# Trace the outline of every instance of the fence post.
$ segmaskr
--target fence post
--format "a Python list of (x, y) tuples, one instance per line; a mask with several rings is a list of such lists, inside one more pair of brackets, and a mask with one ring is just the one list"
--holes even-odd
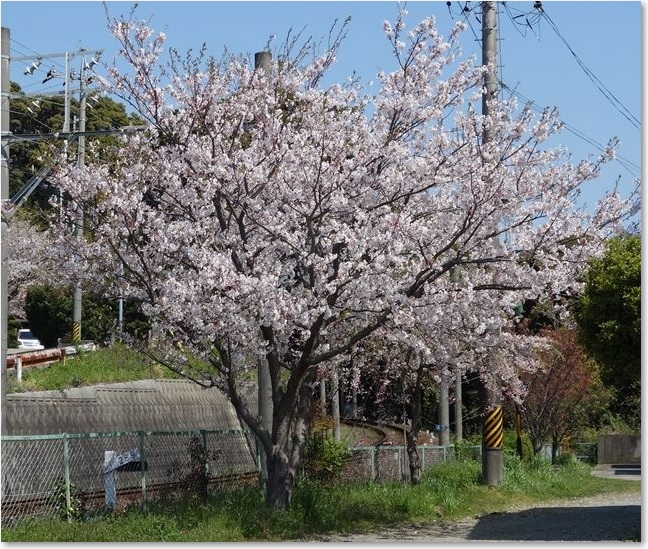
[(209, 481), (208, 460), (209, 462), (207, 451), (207, 435), (206, 430), (202, 429), (200, 430), (202, 441), (202, 445), (203, 451), (202, 455), (203, 457), (202, 470), (204, 482), (204, 494), (207, 498), (209, 491)]
[(63, 436), (63, 450), (64, 468), (65, 486), (66, 508), (66, 514), (68, 522), (72, 522), (71, 509), (71, 490), (70, 475), (69, 452), (69, 445), (68, 436), (66, 432)]
[(426, 448), (427, 447), (423, 446), (421, 448), (421, 468), (424, 473), (425, 469), (425, 457), (426, 451), (425, 453)]
[(111, 511), (115, 509), (117, 500), (116, 489), (116, 473), (114, 468), (110, 469), (112, 466), (116, 455), (115, 451), (106, 450), (104, 453), (104, 486), (105, 498), (104, 498), (106, 507)]
[(146, 473), (146, 464), (145, 441), (145, 437), (146, 433), (143, 431), (138, 431), (139, 439), (140, 468), (141, 476), (142, 505), (143, 512), (146, 513), (148, 509), (147, 500)]
[(376, 450), (375, 446), (371, 446), (370, 452), (371, 466), (371, 479), (373, 482), (376, 478), (376, 467), (375, 458)]

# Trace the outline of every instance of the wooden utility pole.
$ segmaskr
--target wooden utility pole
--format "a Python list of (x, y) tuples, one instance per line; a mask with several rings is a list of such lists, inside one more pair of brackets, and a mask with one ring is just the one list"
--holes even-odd
[[(484, 385), (483, 391), (484, 405), (483, 439), (482, 450), (482, 483), (492, 486), (497, 486), (501, 484), (503, 475), (502, 442), (503, 438), (503, 422), (500, 392)], [(496, 3), (492, 1), (483, 1), (482, 6), (482, 65), (488, 68), (485, 78), (484, 89), (482, 96), (482, 114), (485, 118), (489, 113), (489, 101), (495, 98), (498, 90), (497, 67), (497, 22)], [(486, 145), (491, 139), (490, 131), (485, 123), (482, 138), (482, 144)]]

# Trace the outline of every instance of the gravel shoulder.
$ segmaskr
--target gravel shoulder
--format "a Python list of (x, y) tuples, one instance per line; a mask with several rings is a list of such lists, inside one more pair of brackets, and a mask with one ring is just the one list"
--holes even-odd
[(617, 494), (605, 494), (584, 498), (567, 499), (545, 502), (522, 508), (513, 508), (506, 511), (450, 522), (436, 522), (385, 528), (375, 531), (358, 534), (320, 536), (313, 540), (321, 542), (427, 542), (554, 541), (620, 541), (627, 540), (638, 541), (641, 533), (641, 493), (621, 493)]

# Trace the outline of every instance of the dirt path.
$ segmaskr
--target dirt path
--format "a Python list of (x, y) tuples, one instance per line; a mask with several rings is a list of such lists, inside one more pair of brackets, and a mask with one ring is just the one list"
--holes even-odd
[(389, 528), (362, 534), (320, 536), (312, 541), (341, 542), (465, 542), (496, 541), (605, 541), (638, 540), (641, 532), (641, 493), (628, 494), (607, 494), (585, 498), (547, 502), (535, 505), (531, 508), (521, 508), (453, 522), (438, 522)]

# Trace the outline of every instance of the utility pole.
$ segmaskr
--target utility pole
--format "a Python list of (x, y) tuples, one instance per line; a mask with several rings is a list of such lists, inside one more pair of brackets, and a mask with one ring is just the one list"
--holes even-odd
[[(84, 55), (79, 75), (80, 74), (79, 98), (80, 102), (78, 131), (81, 132), (78, 139), (77, 160), (77, 166), (82, 169), (85, 164), (85, 142), (86, 138), (83, 133), (86, 129), (86, 85), (85, 75), (86, 61)], [(75, 344), (79, 344), (81, 340), (82, 301), (82, 288), (80, 282), (76, 281), (73, 293), (73, 309), (72, 342)], [(79, 241), (83, 239), (83, 228), (84, 220), (83, 211), (81, 205), (77, 203), (76, 208), (77, 208), (75, 224), (75, 238)]]
[[(258, 415), (262, 426), (272, 437), (273, 425), (273, 392), (269, 364), (265, 358), (259, 362), (257, 374), (258, 386)], [(265, 51), (255, 53), (255, 70), (262, 69), (267, 78), (270, 78), (272, 53)], [(258, 443), (258, 451), (261, 463), (260, 473), (262, 485), (265, 486), (268, 474), (267, 472), (265, 451), (262, 445)]]
[[(503, 439), (503, 419), (500, 392), (483, 385), (484, 407), (483, 437), (482, 450), (482, 483), (492, 486), (497, 486), (501, 484), (503, 475), (502, 443)], [(482, 65), (488, 68), (485, 78), (484, 89), (482, 96), (482, 114), (485, 118), (489, 113), (489, 101), (496, 97), (498, 90), (497, 67), (497, 22), (496, 3), (492, 1), (483, 1), (482, 6)], [(491, 140), (490, 130), (485, 126), (482, 137), (482, 144), (485, 145)]]
[[(8, 225), (3, 212), (1, 223), (1, 267), (0, 271), (1, 281), (1, 309), (0, 314), (1, 336), (0, 349), (1, 371), (1, 432), (5, 435), (6, 415), (6, 401), (8, 378), (7, 372), (8, 316)], [(2, 135), (8, 134), (10, 130), (9, 113), (10, 109), (9, 100), (10, 86), (9, 67), (10, 45), (10, 28), (1, 27), (1, 67), (0, 71), (1, 93), (1, 129)], [(9, 143), (3, 141), (1, 153), (1, 199), (3, 207), (9, 201)]]
[(442, 446), (448, 446), (450, 442), (449, 434), (449, 397), (448, 393), (449, 387), (446, 379), (442, 378), (439, 388), (440, 397), (438, 406), (440, 430), (439, 433), (439, 444)]
[[(65, 109), (63, 133), (67, 135), (70, 131), (70, 105), (71, 91), (69, 61), (78, 55), (83, 55), (79, 76), (80, 85), (79, 90), (80, 111), (78, 133), (78, 142), (77, 165), (82, 168), (85, 163), (85, 138), (86, 116), (86, 82), (85, 71), (92, 68), (97, 62), (96, 58), (101, 55), (102, 51), (98, 50), (93, 51), (83, 48), (78, 51), (15, 57), (12, 61), (36, 61), (39, 66), (42, 59), (65, 58), (65, 72), (64, 79)], [(74, 343), (78, 343), (81, 339), (82, 288), (77, 281), (73, 293), (73, 316), (72, 339)], [(83, 213), (79, 204), (77, 206), (77, 217), (75, 221), (75, 238), (83, 238)], [(87, 53), (93, 56), (90, 64), (85, 63)], [(53, 74), (47, 78), (53, 78), (57, 76)], [(67, 152), (67, 138), (65, 148)]]
[(455, 375), (455, 399), (454, 403), (455, 417), (455, 441), (463, 441), (463, 426), (462, 381), (462, 375), (459, 367), (457, 364)]
[(334, 440), (339, 443), (340, 439), (340, 399), (339, 380), (337, 367), (333, 366), (331, 370), (331, 386), (332, 384), (331, 392), (333, 427)]

